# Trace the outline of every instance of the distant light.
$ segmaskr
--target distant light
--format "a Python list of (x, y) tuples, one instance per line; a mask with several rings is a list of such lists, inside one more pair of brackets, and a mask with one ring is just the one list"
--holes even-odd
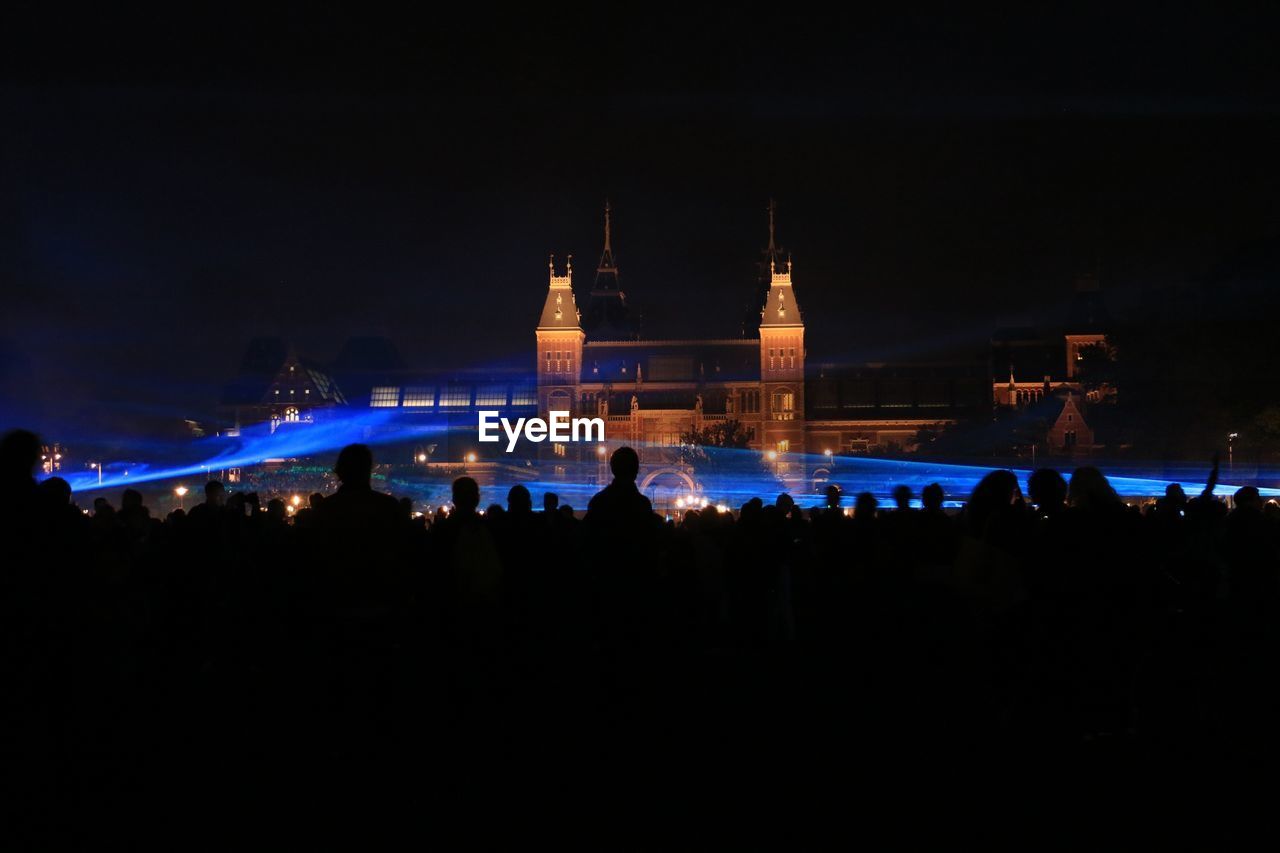
[(425, 463), (427, 460), (427, 454), (419, 454), (417, 457), (417, 461), (420, 463)]
[(175, 494), (180, 498), (184, 497), (189, 491), (187, 487), (179, 485), (175, 490)]
[(829, 458), (833, 456), (833, 451), (830, 449), (825, 449), (823, 454)]
[(676, 505), (678, 508), (682, 508), (685, 506), (685, 502), (683, 498), (678, 498), (676, 501)]
[(294, 494), (291, 499), (291, 504), (295, 507), (300, 505), (302, 501), (301, 496)]
[(475, 462), (477, 458), (476, 454), (473, 452), (466, 454), (466, 462)]
[(607, 450), (606, 445), (600, 444), (597, 448), (598, 455), (603, 456), (606, 454)]
[(776, 450), (769, 450), (766, 454), (766, 458), (770, 461), (774, 461), (778, 458), (778, 454)]

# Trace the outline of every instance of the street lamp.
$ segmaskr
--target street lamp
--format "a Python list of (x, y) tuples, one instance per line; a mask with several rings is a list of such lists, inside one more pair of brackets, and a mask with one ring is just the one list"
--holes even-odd
[(773, 465), (775, 479), (779, 478), (779, 453), (776, 449), (771, 449), (766, 452), (766, 457)]
[(183, 508), (183, 499), (189, 490), (184, 486), (180, 485), (175, 489), (175, 493), (179, 500), (180, 508)]
[(1228, 450), (1229, 470), (1233, 470), (1233, 446), (1234, 440), (1238, 438), (1239, 432), (1232, 432), (1227, 435), (1228, 441)]
[(98, 480), (98, 484), (101, 488), (103, 479), (102, 466), (100, 462), (94, 462), (90, 463), (90, 467), (97, 469)]

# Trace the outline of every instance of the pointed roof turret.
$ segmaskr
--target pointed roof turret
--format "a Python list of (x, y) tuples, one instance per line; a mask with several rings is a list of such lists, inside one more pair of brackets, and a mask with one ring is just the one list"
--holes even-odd
[(565, 274), (561, 276), (556, 274), (554, 255), (550, 255), (549, 264), (549, 288), (538, 326), (538, 331), (572, 329), (581, 329), (581, 324), (572, 289), (572, 255), (568, 255)]
[(792, 263), (789, 257), (786, 262), (785, 272), (779, 270), (775, 261), (770, 261), (770, 285), (760, 317), (760, 327), (804, 326), (792, 285)]

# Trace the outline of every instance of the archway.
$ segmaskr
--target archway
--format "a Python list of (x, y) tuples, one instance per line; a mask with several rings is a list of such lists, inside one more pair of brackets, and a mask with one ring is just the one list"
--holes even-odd
[(697, 492), (697, 485), (691, 476), (686, 472), (674, 467), (662, 467), (654, 470), (645, 475), (639, 485), (640, 491), (649, 497), (655, 511), (662, 512), (671, 512), (677, 510), (676, 501)]

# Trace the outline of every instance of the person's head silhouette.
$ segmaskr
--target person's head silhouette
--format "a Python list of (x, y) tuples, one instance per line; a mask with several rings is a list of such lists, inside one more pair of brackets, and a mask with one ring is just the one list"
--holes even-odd
[(351, 444), (342, 449), (334, 466), (334, 472), (339, 478), (344, 486), (358, 487), (368, 487), (371, 479), (373, 460), (372, 454), (368, 446), (363, 444)]
[(209, 480), (204, 488), (205, 500), (206, 504), (212, 507), (222, 507), (225, 501), (225, 487), (220, 481), (214, 480)]
[(460, 477), (452, 483), (452, 500), (456, 510), (467, 514), (475, 512), (480, 502), (480, 491), (477, 482), (469, 477)]
[(1042, 509), (1055, 510), (1064, 505), (1068, 494), (1068, 487), (1064, 478), (1055, 470), (1046, 468), (1037, 470), (1031, 474), (1028, 480), (1028, 493), (1032, 501)]
[(1238, 508), (1261, 511), (1264, 505), (1258, 489), (1252, 486), (1244, 486), (1235, 492), (1233, 498), (1234, 505)]
[(931, 483), (922, 489), (922, 504), (925, 509), (929, 511), (936, 511), (941, 509), (945, 496), (943, 488), (937, 483)]
[(909, 509), (912, 492), (909, 486), (904, 484), (898, 486), (893, 489), (892, 495), (895, 505), (898, 510), (904, 510)]
[(623, 446), (614, 452), (610, 459), (610, 467), (616, 481), (634, 483), (638, 475), (640, 462), (637, 452), (628, 446)]
[(838, 509), (841, 501), (841, 491), (839, 486), (833, 484), (827, 486), (825, 490), (826, 506), (832, 509)]
[(511, 487), (508, 493), (507, 500), (507, 508), (510, 513), (528, 513), (532, 512), (532, 501), (531, 494), (525, 486), (517, 484)]
[(33, 432), (17, 429), (7, 432), (0, 440), (0, 479), (4, 482), (29, 481), (40, 458), (41, 448), (39, 439)]
[(544, 495), (543, 504), (545, 512), (550, 513), (555, 512), (559, 504), (559, 499), (558, 494), (551, 492), (546, 492)]
[(71, 504), (72, 489), (69, 483), (61, 477), (56, 476), (47, 479), (39, 484), (38, 488), (41, 495), (51, 506), (67, 506)]

